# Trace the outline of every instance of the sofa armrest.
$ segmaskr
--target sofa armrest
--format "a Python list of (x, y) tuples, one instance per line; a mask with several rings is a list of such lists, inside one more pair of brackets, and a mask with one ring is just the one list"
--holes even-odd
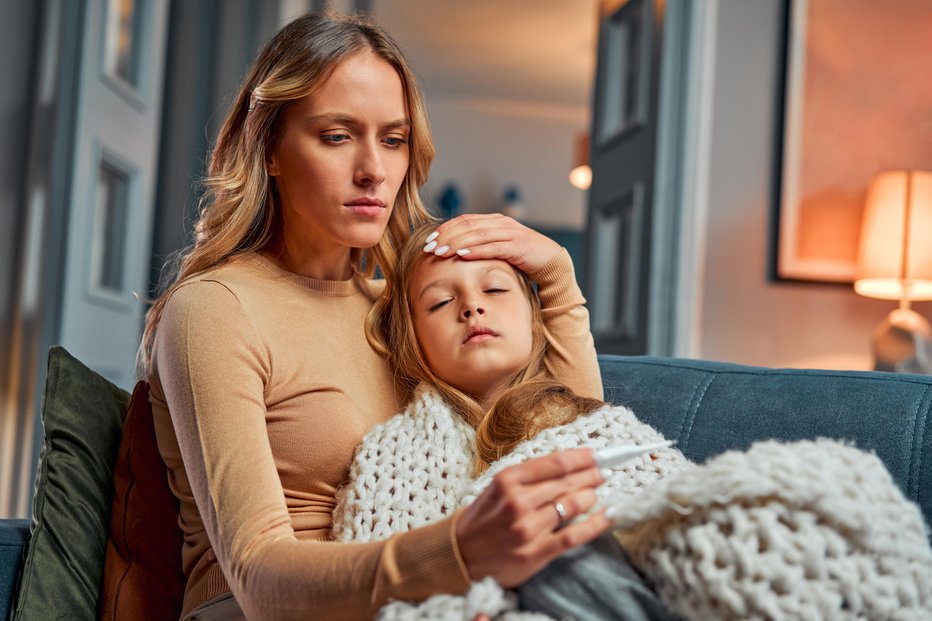
[(23, 561), (23, 551), (30, 535), (30, 520), (24, 519), (1, 519), (0, 524), (0, 618), (7, 619), (14, 599), (16, 582)]

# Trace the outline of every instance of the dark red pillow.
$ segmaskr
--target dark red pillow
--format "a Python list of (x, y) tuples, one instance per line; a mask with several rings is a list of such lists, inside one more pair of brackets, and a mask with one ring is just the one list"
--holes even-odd
[(101, 595), (99, 601), (100, 619), (110, 621), (130, 619), (167, 620), (177, 621), (180, 615), (185, 585), (181, 556), (183, 537), (178, 523), (179, 505), (168, 484), (166, 467), (159, 453), (156, 441), (147, 382), (141, 381), (135, 386), (126, 418), (113, 475), (114, 489)]

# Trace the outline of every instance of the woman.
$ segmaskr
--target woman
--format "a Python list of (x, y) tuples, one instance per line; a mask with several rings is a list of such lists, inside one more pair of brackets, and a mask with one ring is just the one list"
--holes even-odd
[[(440, 592), (464, 592), (471, 580), (489, 575), (508, 585), (522, 582), (558, 555), (599, 535), (609, 524), (601, 513), (554, 534), (555, 503), (586, 512), (602, 479), (588, 450), (552, 456), (524, 464), (479, 499), (492, 509), (485, 515), (466, 512), (378, 543), (347, 544), (328, 541), (337, 487), (344, 481), (356, 445), (370, 427), (389, 418), (409, 398), (403, 388), (394, 385), (390, 368), (365, 340), (364, 322), (382, 285), (369, 279), (376, 269), (392, 276), (396, 251), (412, 226), (429, 219), (416, 192), (425, 180), (433, 152), (424, 106), (410, 69), (396, 45), (380, 30), (355, 19), (306, 15), (287, 25), (265, 45), (241, 87), (211, 155), (206, 199), (195, 229), (195, 244), (182, 258), (178, 275), (148, 312), (142, 348), (160, 451), (181, 506), (184, 572), (188, 578), (183, 614), (239, 605), (249, 618), (368, 618), (390, 598), (418, 600)], [(432, 239), (437, 256), (494, 256), (514, 261), (537, 281), (545, 307), (546, 335), (552, 351), (545, 361), (552, 374), (581, 394), (600, 397), (601, 386), (586, 314), (567, 253), (552, 242), (507, 218), (479, 216), (451, 222)], [(531, 515), (535, 528), (513, 529)]]

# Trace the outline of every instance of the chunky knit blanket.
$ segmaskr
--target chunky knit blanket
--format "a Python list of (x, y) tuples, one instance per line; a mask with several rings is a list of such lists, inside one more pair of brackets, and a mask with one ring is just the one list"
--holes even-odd
[(918, 506), (905, 498), (878, 457), (837, 442), (823, 439), (786, 444), (771, 441), (754, 444), (747, 452), (725, 452), (701, 466), (670, 477), (621, 505), (616, 536), (635, 566), (651, 580), (667, 607), (688, 619), (809, 619), (932, 620), (932, 554), (927, 527)]
[[(520, 443), (511, 453), (490, 465), (489, 469), (474, 481), (471, 477), (474, 455), (475, 433), (433, 390), (419, 389), (411, 404), (400, 414), (373, 429), (364, 437), (350, 470), (348, 483), (339, 490), (333, 519), (332, 538), (339, 541), (365, 541), (376, 540), (447, 517), (476, 498), (498, 472), (512, 465), (559, 450), (581, 447), (600, 449), (615, 444), (647, 444), (664, 439), (656, 430), (639, 421), (628, 408), (607, 406), (565, 425), (545, 430), (530, 440)], [(517, 611), (514, 597), (489, 578), (474, 584), (466, 596), (438, 595), (420, 603), (394, 602), (383, 607), (378, 618), (382, 620), (463, 619), (470, 621), (481, 611), (500, 621), (547, 619), (541, 615)], [(614, 470), (599, 492), (603, 499), (618, 502), (690, 465), (678, 450), (668, 448), (654, 453), (655, 459), (645, 455), (632, 460)]]
[[(932, 551), (920, 509), (905, 498), (877, 457), (831, 440), (793, 443), (760, 442), (747, 451), (723, 453), (701, 466), (691, 466), (678, 450), (668, 449), (630, 461), (614, 471), (599, 491), (602, 507), (611, 507), (618, 514), (616, 536), (636, 566), (654, 586), (669, 608), (686, 619), (932, 619)], [(332, 536), (339, 541), (372, 541), (446, 517), (475, 499), (498, 472), (511, 465), (557, 450), (584, 446), (597, 449), (618, 443), (647, 444), (663, 438), (624, 407), (607, 406), (566, 425), (545, 430), (495, 463), (479, 479), (471, 480), (475, 436), (473, 429), (452, 412), (435, 392), (421, 389), (405, 411), (369, 432), (360, 446), (346, 485), (339, 491)], [(465, 596), (439, 595), (420, 603), (392, 602), (381, 609), (378, 620), (471, 620), (481, 612), (498, 621), (543, 620), (543, 615), (517, 611), (515, 597), (488, 578), (474, 584)]]

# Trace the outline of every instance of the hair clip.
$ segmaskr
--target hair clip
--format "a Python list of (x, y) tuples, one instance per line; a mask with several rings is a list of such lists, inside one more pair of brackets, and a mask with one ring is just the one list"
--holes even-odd
[(250, 99), (249, 103), (248, 112), (252, 112), (255, 108), (259, 99), (259, 98), (255, 91), (252, 91), (250, 95)]

